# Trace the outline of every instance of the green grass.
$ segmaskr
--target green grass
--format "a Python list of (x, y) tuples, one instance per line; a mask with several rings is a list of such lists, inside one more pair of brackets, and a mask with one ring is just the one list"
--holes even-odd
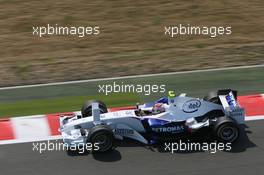
[(134, 94), (114, 94), (107, 96), (103, 95), (91, 96), (78, 96), (66, 97), (46, 99), (27, 100), (15, 102), (4, 103), (0, 103), (0, 105), (1, 117), (20, 116), (39, 114), (43, 114), (52, 113), (79, 111), (82, 105), (86, 100), (95, 99), (101, 100), (105, 102), (108, 107), (116, 107), (124, 105), (134, 105), (138, 102), (140, 102), (140, 99)]

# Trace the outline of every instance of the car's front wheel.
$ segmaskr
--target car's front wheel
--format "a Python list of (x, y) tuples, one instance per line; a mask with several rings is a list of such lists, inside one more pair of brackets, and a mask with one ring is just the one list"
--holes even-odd
[(108, 112), (107, 107), (102, 101), (96, 100), (93, 100), (85, 102), (83, 106), (82, 107), (81, 111), (82, 117), (87, 117), (92, 116), (92, 103), (97, 103), (99, 104), (99, 108), (101, 115), (102, 113), (106, 113)]
[(105, 152), (109, 151), (113, 148), (114, 144), (114, 135), (112, 129), (105, 125), (95, 125), (89, 132), (88, 139), (87, 141), (91, 143), (92, 143), (93, 147), (93, 152)]

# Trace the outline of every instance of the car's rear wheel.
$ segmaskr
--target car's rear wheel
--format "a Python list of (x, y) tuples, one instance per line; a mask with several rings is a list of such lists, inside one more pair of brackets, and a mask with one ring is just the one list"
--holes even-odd
[(89, 135), (87, 141), (88, 142), (92, 143), (93, 147), (93, 152), (106, 152), (112, 150), (112, 149), (114, 145), (114, 135), (112, 129), (105, 125), (96, 125), (89, 131)]
[(108, 112), (107, 107), (103, 102), (96, 100), (93, 100), (85, 102), (83, 106), (82, 107), (81, 111), (82, 117), (87, 117), (92, 116), (92, 103), (98, 103), (99, 105), (100, 113), (106, 113)]
[(220, 117), (222, 118), (218, 118), (218, 120), (215, 126), (215, 134), (217, 138), (219, 141), (227, 143), (227, 142), (232, 143), (238, 140), (240, 133), (240, 131), (238, 125), (231, 119), (227, 117)]

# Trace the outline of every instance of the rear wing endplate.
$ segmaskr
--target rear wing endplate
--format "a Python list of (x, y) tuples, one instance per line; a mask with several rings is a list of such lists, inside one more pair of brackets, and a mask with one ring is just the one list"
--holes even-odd
[(230, 117), (237, 121), (238, 124), (243, 124), (245, 121), (245, 113), (244, 109), (240, 107), (232, 91), (231, 91), (226, 95), (219, 95), (219, 98), (221, 102), (225, 112), (225, 115)]

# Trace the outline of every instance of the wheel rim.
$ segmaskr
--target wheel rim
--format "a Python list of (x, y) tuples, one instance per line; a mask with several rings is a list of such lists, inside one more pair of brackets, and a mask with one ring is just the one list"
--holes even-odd
[(236, 128), (231, 126), (226, 126), (222, 128), (220, 132), (220, 137), (225, 141), (233, 142), (238, 136), (238, 132)]
[(100, 135), (96, 137), (96, 142), (100, 144), (105, 144), (107, 141), (107, 139), (105, 135)]
[(99, 151), (103, 151), (102, 152), (107, 150), (111, 148), (112, 144), (112, 142), (110, 138), (111, 137), (105, 134), (99, 134), (95, 136), (94, 135), (93, 143), (97, 143), (99, 147)]

